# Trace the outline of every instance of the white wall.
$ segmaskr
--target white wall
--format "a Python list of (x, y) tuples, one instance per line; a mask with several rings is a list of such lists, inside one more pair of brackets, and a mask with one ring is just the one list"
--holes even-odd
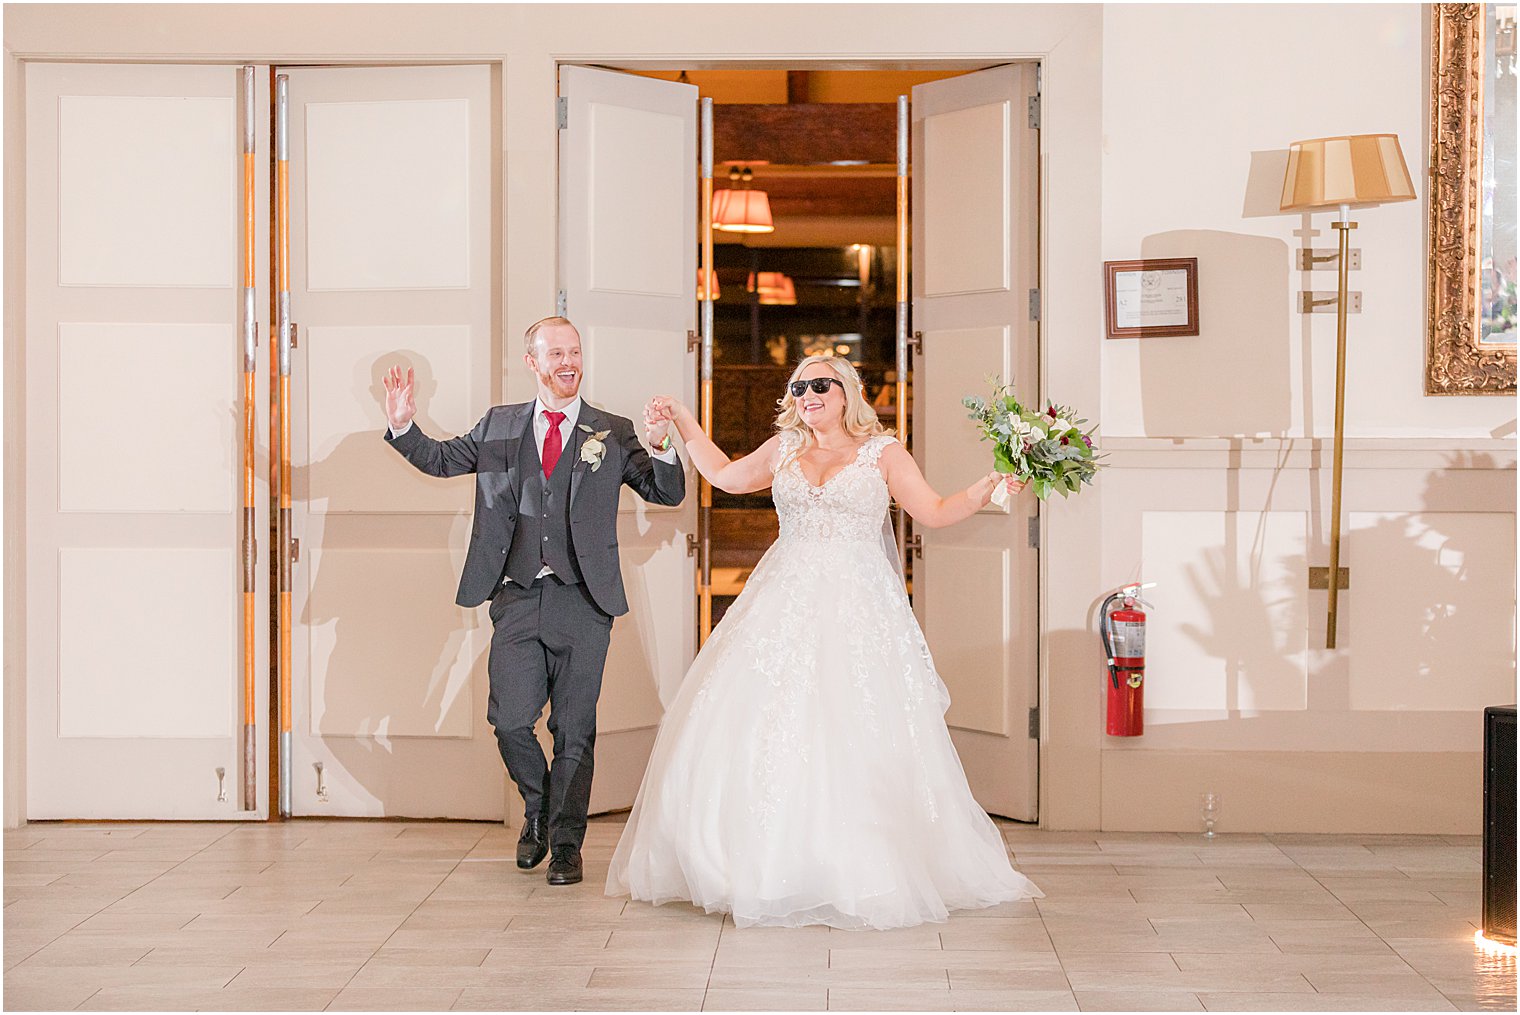
[(1427, 9), (1422, 5), (1113, 5), (1104, 7), (1102, 259), (1198, 256), (1201, 333), (1196, 337), (1104, 341), (1103, 429), (1108, 436), (1327, 436), (1334, 433), (1335, 314), (1300, 315), (1291, 306), (1300, 289), (1335, 290), (1335, 270), (1299, 273), (1289, 261), (1308, 225), (1314, 247), (1335, 247), (1334, 213), (1278, 212), (1287, 147), (1294, 140), (1350, 133), (1397, 132), (1419, 200), (1353, 211), (1352, 245), (1363, 251), (1363, 268), (1350, 274), (1351, 288), (1364, 293), (1363, 312), (1349, 318), (1346, 427), (1348, 435), (1401, 437), (1514, 435), (1515, 402), (1507, 397), (1426, 397), (1423, 393), (1425, 302)]
[[(1102, 737), (1102, 818), (1105, 828), (1199, 828), (1198, 793), (1222, 792), (1224, 830), (1478, 830), (1482, 706), (1514, 700), (1514, 398), (1424, 396), (1427, 10), (1422, 5), (1111, 5), (1104, 8), (1102, 258), (1198, 257), (1201, 333), (1195, 337), (1095, 341), (1102, 348), (1104, 445), (1112, 454), (1102, 525), (1104, 585), (1153, 579), (1145, 736), (1131, 740)], [(1335, 246), (1330, 214), (1282, 214), (1277, 210), (1289, 142), (1320, 135), (1397, 132), (1420, 199), (1354, 212), (1364, 267), (1350, 276), (1365, 305), (1349, 324), (1342, 566), (1351, 567), (1351, 588), (1340, 595), (1338, 647), (1325, 648), (1327, 593), (1306, 589), (1305, 568), (1328, 564), (1336, 331), (1334, 314), (1301, 316), (1292, 307), (1300, 289), (1334, 290), (1335, 271), (1297, 272), (1289, 259), (1300, 245)]]

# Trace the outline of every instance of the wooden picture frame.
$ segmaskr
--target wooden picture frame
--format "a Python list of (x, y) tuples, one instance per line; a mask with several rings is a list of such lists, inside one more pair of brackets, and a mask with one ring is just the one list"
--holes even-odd
[(1480, 310), (1483, 289), (1480, 259), (1484, 147), (1483, 89), (1491, 77), (1485, 64), (1485, 12), (1483, 4), (1431, 4), (1431, 49), (1429, 70), (1430, 184), (1427, 247), (1428, 262), (1427, 317), (1424, 381), (1425, 395), (1514, 395), (1516, 391), (1516, 346), (1482, 342)]
[[(1197, 336), (1199, 332), (1198, 294), (1198, 258), (1151, 258), (1104, 262), (1105, 312), (1106, 337), (1110, 339), (1179, 336)], [(1141, 299), (1152, 306), (1142, 306)]]

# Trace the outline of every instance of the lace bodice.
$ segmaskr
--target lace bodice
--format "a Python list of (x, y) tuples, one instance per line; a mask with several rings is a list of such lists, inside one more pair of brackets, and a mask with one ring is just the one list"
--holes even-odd
[(896, 440), (891, 435), (878, 435), (870, 438), (858, 448), (856, 459), (820, 486), (813, 486), (804, 475), (796, 454), (801, 440), (794, 431), (782, 434), (779, 460), (781, 464), (773, 482), (772, 493), (779, 519), (781, 540), (880, 541), (883, 522), (890, 500), (888, 489), (878, 467), (878, 460), (884, 448)]

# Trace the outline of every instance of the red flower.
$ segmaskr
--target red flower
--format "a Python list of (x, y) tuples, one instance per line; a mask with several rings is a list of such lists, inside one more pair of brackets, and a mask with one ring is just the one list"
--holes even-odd
[(1053, 419), (1058, 417), (1057, 410), (1052, 406), (1047, 409), (1047, 414)]

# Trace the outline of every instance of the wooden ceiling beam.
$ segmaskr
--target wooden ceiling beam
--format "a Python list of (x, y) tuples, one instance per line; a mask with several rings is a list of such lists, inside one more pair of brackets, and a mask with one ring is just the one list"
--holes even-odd
[(787, 71), (787, 100), (789, 104), (804, 104), (809, 102), (810, 95), (809, 72), (805, 71)]
[(841, 161), (862, 161), (872, 163), (894, 163), (896, 158), (897, 113), (895, 103), (803, 103), (786, 105), (762, 104), (725, 104), (714, 109), (714, 157), (717, 162), (762, 161), (794, 165), (815, 165)]

